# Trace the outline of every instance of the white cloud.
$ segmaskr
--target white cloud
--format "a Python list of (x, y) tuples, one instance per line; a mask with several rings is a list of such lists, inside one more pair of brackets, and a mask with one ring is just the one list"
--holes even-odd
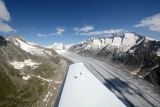
[(91, 25), (86, 25), (86, 26), (79, 28), (74, 28), (74, 31), (78, 32), (76, 33), (83, 32), (88, 32), (94, 29), (95, 28)]
[(8, 25), (8, 24), (0, 22), (0, 32), (5, 32), (6, 33), (11, 32), (15, 32), (17, 31)]
[(97, 31), (85, 32), (81, 32), (80, 35), (90, 35), (88, 36), (92, 35), (91, 36), (95, 35), (99, 35), (110, 34), (115, 33), (124, 32), (126, 30), (124, 29), (111, 29), (109, 30), (101, 30)]
[(1, 0), (0, 1), (0, 20), (9, 21), (10, 19), (10, 14), (7, 9), (4, 2)]
[(160, 32), (160, 13), (157, 14), (152, 16), (151, 16), (141, 20), (139, 23), (140, 24), (136, 24), (135, 27), (148, 27), (149, 29), (149, 30), (153, 31)]
[(46, 37), (50, 35), (56, 36), (60, 36), (65, 32), (65, 28), (63, 27), (58, 27), (54, 30), (56, 31), (50, 34), (45, 34), (39, 33), (35, 36), (42, 37)]
[(94, 27), (91, 25), (87, 25), (85, 26), (80, 28), (76, 28), (72, 29), (75, 31), (75, 34), (82, 35), (89, 35), (87, 36), (93, 35), (91, 36), (95, 35), (99, 35), (108, 34), (121, 32), (126, 30), (124, 29), (116, 29), (104, 30), (100, 30), (94, 31)]
[(4, 0), (0, 0), (0, 32), (8, 33), (9, 32), (13, 32), (17, 31), (14, 29), (5, 22), (10, 21), (10, 13), (9, 13), (5, 4), (3, 1)]
[(40, 37), (46, 37), (47, 35), (48, 34), (44, 34), (38, 33), (37, 36)]
[(65, 28), (63, 27), (58, 27), (54, 30), (56, 31), (51, 34), (48, 35), (59, 36), (60, 36), (65, 32)]

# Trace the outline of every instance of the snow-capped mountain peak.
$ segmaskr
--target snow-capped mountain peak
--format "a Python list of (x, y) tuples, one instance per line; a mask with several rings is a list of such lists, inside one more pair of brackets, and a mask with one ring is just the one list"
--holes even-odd
[(58, 53), (62, 53), (68, 50), (73, 44), (65, 45), (62, 43), (53, 43), (53, 44), (49, 46), (45, 46), (46, 48), (53, 49)]
[(23, 38), (19, 36), (7, 36), (6, 39), (7, 41), (11, 42), (15, 45), (19, 47), (25, 51), (33, 55), (45, 56), (46, 55), (52, 55), (52, 52), (48, 50), (45, 49), (45, 48), (38, 46), (35, 44), (26, 40)]
[(56, 42), (51, 45), (49, 46), (46, 46), (46, 48), (51, 48), (57, 50), (63, 50), (65, 47), (63, 43), (58, 43)]
[(77, 51), (78, 53), (79, 51), (80, 50), (100, 50), (105, 47), (108, 49), (110, 49), (114, 50), (116, 48), (120, 49), (118, 50), (124, 52), (125, 52), (130, 48), (138, 43), (138, 41), (140, 41), (143, 37), (135, 33), (127, 32), (123, 33), (116, 33), (109, 35), (104, 36), (106, 37), (92, 38), (88, 40), (83, 42), (81, 42), (81, 43), (77, 45), (73, 45), (71, 48), (72, 51), (72, 49)]

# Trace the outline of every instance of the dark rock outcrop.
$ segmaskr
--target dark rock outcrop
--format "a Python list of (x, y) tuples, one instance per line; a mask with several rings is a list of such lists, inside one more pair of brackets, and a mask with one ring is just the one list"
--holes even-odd
[(6, 39), (2, 36), (0, 36), (0, 46), (4, 46), (8, 44), (7, 43)]

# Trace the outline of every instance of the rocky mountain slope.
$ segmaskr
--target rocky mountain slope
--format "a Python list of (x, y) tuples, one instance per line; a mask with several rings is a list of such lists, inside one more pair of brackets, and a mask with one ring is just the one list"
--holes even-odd
[(105, 37), (96, 38), (92, 38), (86, 41), (81, 42), (80, 44), (74, 45), (69, 49), (72, 51), (76, 51), (78, 53), (90, 53), (91, 55), (95, 55), (99, 52), (105, 47), (110, 50), (113, 51), (116, 49), (118, 49), (119, 52), (125, 52), (130, 48), (139, 42), (143, 37), (135, 33), (114, 33), (116, 34), (108, 35)]
[(67, 67), (67, 62), (60, 57), (54, 50), (45, 48), (31, 43), (22, 38), (18, 36), (10, 36), (6, 37), (0, 36), (0, 85), (1, 83), (0, 92), (0, 106), (3, 107), (45, 107), (53, 105), (55, 97), (56, 97), (59, 87), (64, 76), (64, 71)]
[(81, 44), (74, 45), (69, 49), (70, 51), (75, 52), (79, 54), (87, 55), (91, 56), (102, 57), (105, 61), (105, 59), (109, 59), (113, 62), (114, 62), (118, 65), (123, 67), (124, 68), (129, 69), (127, 70), (132, 72), (131, 73), (147, 80), (153, 83), (154, 84), (159, 84), (160, 86), (160, 64), (159, 66), (160, 60), (160, 41), (159, 41), (142, 36), (135, 33), (117, 33), (109, 35), (108, 35), (104, 37), (96, 38), (92, 38), (86, 41), (79, 43)]

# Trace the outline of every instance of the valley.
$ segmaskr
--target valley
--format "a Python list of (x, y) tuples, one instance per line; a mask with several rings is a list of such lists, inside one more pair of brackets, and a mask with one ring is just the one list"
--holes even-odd
[(160, 74), (159, 76), (160, 70), (159, 68), (160, 66), (159, 64), (160, 60), (159, 52), (160, 48), (160, 41), (149, 38), (135, 33), (129, 32), (125, 33), (116, 33), (97, 38), (92, 38), (78, 44), (73, 45), (69, 50), (69, 51), (82, 55), (87, 56), (91, 56), (96, 58), (101, 59), (106, 62), (111, 62), (115, 63), (112, 65), (117, 65), (122, 67), (123, 68), (124, 68), (133, 74), (150, 82), (155, 85), (160, 85), (159, 80), (160, 82)]
[[(20, 36), (5, 36), (7, 37), (0, 36), (0, 58), (2, 59), (0, 62), (1, 72), (1, 80), (3, 80), (3, 85), (0, 90), (2, 95), (1, 99), (0, 106), (4, 106), (11, 107), (15, 105), (19, 107), (23, 106), (24, 107), (30, 106), (39, 107), (50, 107), (57, 103), (56, 97), (59, 97), (59, 91), (65, 75), (68, 68), (71, 63), (83, 63), (92, 74), (102, 83), (109, 89), (128, 107), (138, 107), (142, 106), (153, 107), (159, 106), (160, 104), (159, 100), (160, 96), (159, 75), (155, 72), (159, 72), (159, 52), (160, 42), (155, 40), (150, 39), (139, 35), (135, 33), (124, 33), (118, 34), (119, 33), (99, 38), (92, 38), (83, 42), (79, 44), (69, 45), (66, 46), (61, 43), (56, 43), (51, 46), (47, 47), (40, 46), (32, 43), (26, 40)], [(9, 91), (11, 87), (13, 90)], [(10, 88), (7, 90), (8, 86)], [(10, 102), (3, 102), (8, 101)]]
[(105, 63), (106, 62), (100, 61), (91, 57), (89, 57), (78, 55), (74, 53), (68, 52), (64, 52), (66, 53), (62, 53), (63, 56), (71, 60), (75, 63), (82, 63), (89, 69), (92, 74), (97, 78), (108, 88), (124, 103), (127, 107), (139, 107), (143, 106), (148, 107), (156, 107), (160, 105), (160, 90), (159, 92), (160, 87), (156, 86), (153, 85), (142, 79), (137, 77), (129, 72), (126, 71), (120, 68), (114, 67), (113, 65)]
[(38, 0), (0, 0), (0, 107), (160, 107), (160, 4), (160, 0)]
[(13, 106), (20, 107), (32, 107), (30, 106), (37, 107), (48, 107), (53, 106), (58, 93), (66, 71), (67, 70), (70, 63), (66, 60), (65, 60), (60, 56), (53, 50), (42, 47), (31, 43), (19, 36), (12, 36), (6, 37), (0, 36), (0, 68), (0, 81), (1, 85), (0, 90), (0, 107), (15, 107)]

